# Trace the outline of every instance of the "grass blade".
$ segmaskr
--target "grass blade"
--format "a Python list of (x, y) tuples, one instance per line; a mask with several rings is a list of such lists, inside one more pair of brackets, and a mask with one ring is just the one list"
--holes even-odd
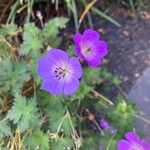
[(122, 26), (121, 25), (121, 24), (114, 20), (114, 19), (107, 15), (103, 12), (100, 10), (94, 7), (91, 8), (92, 10), (93, 11), (100, 16), (104, 18), (118, 27)]

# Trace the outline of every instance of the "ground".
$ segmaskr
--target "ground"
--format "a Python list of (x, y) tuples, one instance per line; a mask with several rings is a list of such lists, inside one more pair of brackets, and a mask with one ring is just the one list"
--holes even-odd
[(142, 74), (143, 70), (149, 66), (150, 66), (150, 17), (150, 13), (147, 12), (147, 18), (146, 16), (140, 17), (142, 16), (134, 17), (133, 17), (129, 15), (126, 16), (122, 14), (122, 13), (114, 17), (117, 21), (121, 23), (121, 27), (118, 28), (107, 22), (105, 22), (101, 25), (98, 21), (95, 27), (101, 31), (103, 32), (102, 37), (104, 40), (108, 41), (109, 53), (107, 58), (109, 59), (108, 66), (110, 71), (114, 74), (118, 76), (123, 81), (122, 85), (123, 91), (128, 92), (134, 84), (138, 77)]

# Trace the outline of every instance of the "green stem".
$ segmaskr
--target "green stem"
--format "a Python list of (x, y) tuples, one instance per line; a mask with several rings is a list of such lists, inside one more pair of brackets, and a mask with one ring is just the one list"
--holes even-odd
[(134, 117), (135, 115), (135, 117), (140, 119), (149, 124), (150, 124), (150, 120), (148, 120), (136, 114), (133, 114)]
[(112, 136), (109, 141), (108, 146), (107, 144), (106, 150), (109, 150), (113, 139), (115, 135), (116, 134), (112, 135)]
[(121, 25), (121, 24), (114, 20), (114, 19), (107, 15), (103, 12), (95, 7), (90, 8), (97, 14), (102, 17), (104, 18), (118, 27), (122, 26)]

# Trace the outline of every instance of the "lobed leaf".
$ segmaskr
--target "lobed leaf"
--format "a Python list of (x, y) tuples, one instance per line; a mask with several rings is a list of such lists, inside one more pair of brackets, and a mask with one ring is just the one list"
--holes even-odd
[(41, 150), (49, 150), (49, 139), (48, 135), (39, 130), (37, 131), (35, 131), (31, 134), (33, 135), (28, 136), (25, 140), (25, 142), (27, 149), (37, 149), (37, 148)]
[(40, 50), (42, 47), (42, 40), (41, 33), (40, 29), (37, 28), (34, 23), (26, 23), (24, 26), (23, 38), (23, 42), (20, 47), (20, 53), (23, 55), (28, 55), (29, 53), (33, 56), (35, 57), (36, 56), (40, 54)]
[(38, 111), (37, 106), (37, 104), (35, 98), (28, 99), (28, 100), (24, 97), (23, 97), (20, 95), (16, 95), (15, 100), (14, 98), (14, 103), (11, 109), (8, 113), (7, 116), (10, 120), (13, 120), (13, 123), (16, 124), (17, 124), (17, 126), (22, 132), (30, 128), (34, 128), (39, 126), (39, 115), (37, 111)]
[(13, 62), (8, 58), (6, 59), (1, 63), (0, 64), (1, 69), (0, 70), (0, 92), (6, 92), (10, 91), (14, 96), (16, 92), (17, 93), (21, 93), (22, 88), (25, 82), (30, 80), (30, 75), (29, 70), (30, 72), (29, 66), (30, 65), (23, 61), (20, 62), (18, 61)]
[(0, 121), (0, 139), (1, 141), (3, 137), (10, 136), (11, 134), (11, 130), (7, 122), (5, 121)]

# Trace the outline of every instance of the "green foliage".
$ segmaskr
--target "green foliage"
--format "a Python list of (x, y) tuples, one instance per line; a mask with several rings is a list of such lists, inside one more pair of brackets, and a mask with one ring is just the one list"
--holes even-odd
[(23, 40), (23, 42), (20, 47), (20, 52), (22, 55), (26, 55), (30, 54), (32, 57), (36, 57), (40, 55), (40, 49), (43, 48), (44, 45), (51, 45), (49, 46), (54, 47), (60, 44), (60, 38), (57, 37), (58, 33), (59, 33), (59, 29), (63, 28), (68, 21), (68, 19), (63, 17), (59, 17), (61, 18), (56, 18), (52, 19), (45, 24), (43, 29), (41, 30), (37, 27), (36, 27), (34, 23), (28, 23), (24, 25)]
[[(8, 147), (8, 149), (19, 147), (19, 149), (62, 150), (67, 150), (76, 148), (85, 150), (94, 149), (92, 148), (98, 149), (100, 143), (107, 145), (110, 140), (111, 136), (110, 134), (103, 137), (97, 132), (88, 126), (89, 124), (93, 122), (99, 126), (98, 121), (104, 116), (117, 130), (117, 136), (111, 140), (111, 145), (112, 150), (115, 149), (117, 139), (122, 136), (125, 131), (131, 129), (133, 125), (133, 115), (135, 112), (133, 107), (125, 101), (120, 100), (112, 107), (109, 100), (102, 95), (102, 90), (98, 92), (99, 87), (107, 82), (114, 86), (118, 86), (120, 84), (120, 80), (107, 71), (104, 67), (91, 69), (83, 65), (83, 76), (80, 82), (80, 87), (73, 95), (69, 96), (59, 95), (61, 96), (53, 96), (41, 89), (41, 83), (42, 79), (37, 76), (37, 62), (40, 56), (50, 47), (58, 47), (61, 41), (59, 34), (59, 29), (62, 29), (68, 21), (68, 19), (64, 17), (58, 17), (50, 20), (41, 27), (43, 28), (39, 28), (33, 23), (29, 22), (20, 27), (14, 24), (3, 25), (0, 29), (0, 107), (0, 112), (4, 112), (0, 114), (0, 118), (6, 118), (0, 121), (0, 146)], [(73, 46), (71, 45), (68, 52), (72, 56), (74, 56)], [(20, 1), (16, 1), (16, 8), (20, 6)], [(71, 4), (71, 7), (75, 7), (75, 1)], [(11, 17), (7, 20), (14, 20)], [(23, 5), (21, 9), (25, 9)]]
[(25, 139), (25, 144), (27, 148), (27, 149), (31, 149), (33, 150), (39, 148), (37, 149), (44, 150), (49, 150), (49, 139), (48, 135), (39, 130), (37, 131), (35, 131), (29, 136)]
[(5, 25), (2, 25), (0, 29), (0, 35), (5, 36), (3, 37), (9, 36), (13, 36), (18, 34), (19, 31), (20, 33), (20, 28), (18, 28), (16, 24), (9, 24)]
[(116, 129), (117, 129), (118, 135), (123, 136), (124, 134), (124, 132), (132, 130), (133, 126), (133, 116), (135, 112), (135, 107), (131, 104), (127, 103), (122, 96), (120, 97), (118, 97), (118, 102), (116, 104), (108, 113), (109, 118)]
[(119, 139), (116, 138), (116, 134), (110, 135), (112, 134), (105, 133), (105, 136), (104, 137), (100, 139), (99, 143), (100, 145), (100, 150), (103, 146), (103, 149), (112, 150), (116, 150), (117, 148), (117, 143)]
[(100, 70), (100, 76), (103, 80), (107, 80), (111, 82), (109, 83), (116, 85), (114, 86), (118, 86), (121, 82), (118, 78), (109, 72), (108, 71), (106, 68), (104, 68)]
[(11, 134), (11, 130), (7, 122), (8, 121), (2, 121), (4, 120), (0, 121), (0, 139), (1, 141), (3, 137), (10, 136)]
[(80, 86), (77, 92), (72, 95), (71, 98), (71, 99), (75, 100), (73, 99), (84, 99), (87, 94), (92, 90), (92, 87), (88, 86), (84, 80), (83, 79), (80, 83)]
[(100, 77), (100, 69), (98, 68), (85, 68), (84, 70), (85, 74), (84, 72), (84, 77), (83, 78), (85, 79), (86, 83), (89, 83), (87, 84), (91, 86), (92, 85), (99, 84), (103, 81), (102, 80)]
[(49, 106), (48, 104), (46, 109), (48, 117), (49, 117), (50, 125), (49, 127), (51, 132), (57, 132), (59, 130), (60, 132), (61, 127), (60, 125), (62, 124), (65, 118), (65, 109), (63, 105), (62, 106), (61, 98), (56, 97), (52, 96), (51, 96), (49, 100)]
[(58, 140), (55, 142), (56, 141), (52, 141), (51, 145), (50, 145), (52, 150), (67, 150), (72, 148), (74, 144), (73, 140), (70, 138), (62, 138)]
[(10, 92), (14, 95), (16, 93), (21, 93), (22, 88), (25, 82), (30, 80), (29, 67), (29, 66), (26, 62), (22, 61), (21, 62), (17, 61), (13, 62), (8, 58), (7, 58), (1, 63), (0, 64), (0, 92), (5, 92), (12, 91)]
[(15, 100), (14, 98), (14, 103), (11, 109), (8, 113), (7, 116), (10, 120), (13, 120), (13, 123), (18, 125), (16, 126), (22, 131), (24, 131), (30, 128), (34, 128), (39, 126), (39, 117), (36, 100), (35, 98), (27, 99), (26, 98), (19, 95), (16, 95)]
[(45, 42), (47, 43), (52, 47), (54, 47), (60, 43), (60, 38), (57, 37), (58, 33), (59, 33), (59, 29), (64, 28), (66, 24), (68, 21), (68, 19), (63, 17), (59, 17), (61, 18), (56, 18), (52, 19), (45, 24), (42, 33), (43, 31), (43, 37)]
[(30, 53), (32, 54), (30, 55), (37, 56), (35, 55), (40, 54), (40, 48), (42, 48), (41, 33), (40, 29), (37, 28), (34, 23), (27, 23), (29, 24), (25, 24), (24, 27), (23, 39), (23, 43), (21, 44), (20, 49), (21, 54), (26, 55)]
[(72, 131), (72, 125), (74, 128), (75, 124), (75, 121), (73, 117), (67, 113), (67, 111), (62, 102), (64, 99), (64, 97), (60, 97), (52, 96), (45, 92), (40, 92), (39, 95), (39, 102), (40, 104), (44, 109), (49, 118), (49, 124), (48, 129), (50, 129), (50, 132), (54, 133), (57, 132), (62, 132), (66, 135), (70, 135)]
[(82, 145), (81, 150), (88, 150), (93, 149), (98, 150), (99, 148), (99, 142), (100, 140), (99, 139), (100, 137), (93, 134), (93, 135), (86, 137), (85, 138), (83, 143), (83, 147)]

